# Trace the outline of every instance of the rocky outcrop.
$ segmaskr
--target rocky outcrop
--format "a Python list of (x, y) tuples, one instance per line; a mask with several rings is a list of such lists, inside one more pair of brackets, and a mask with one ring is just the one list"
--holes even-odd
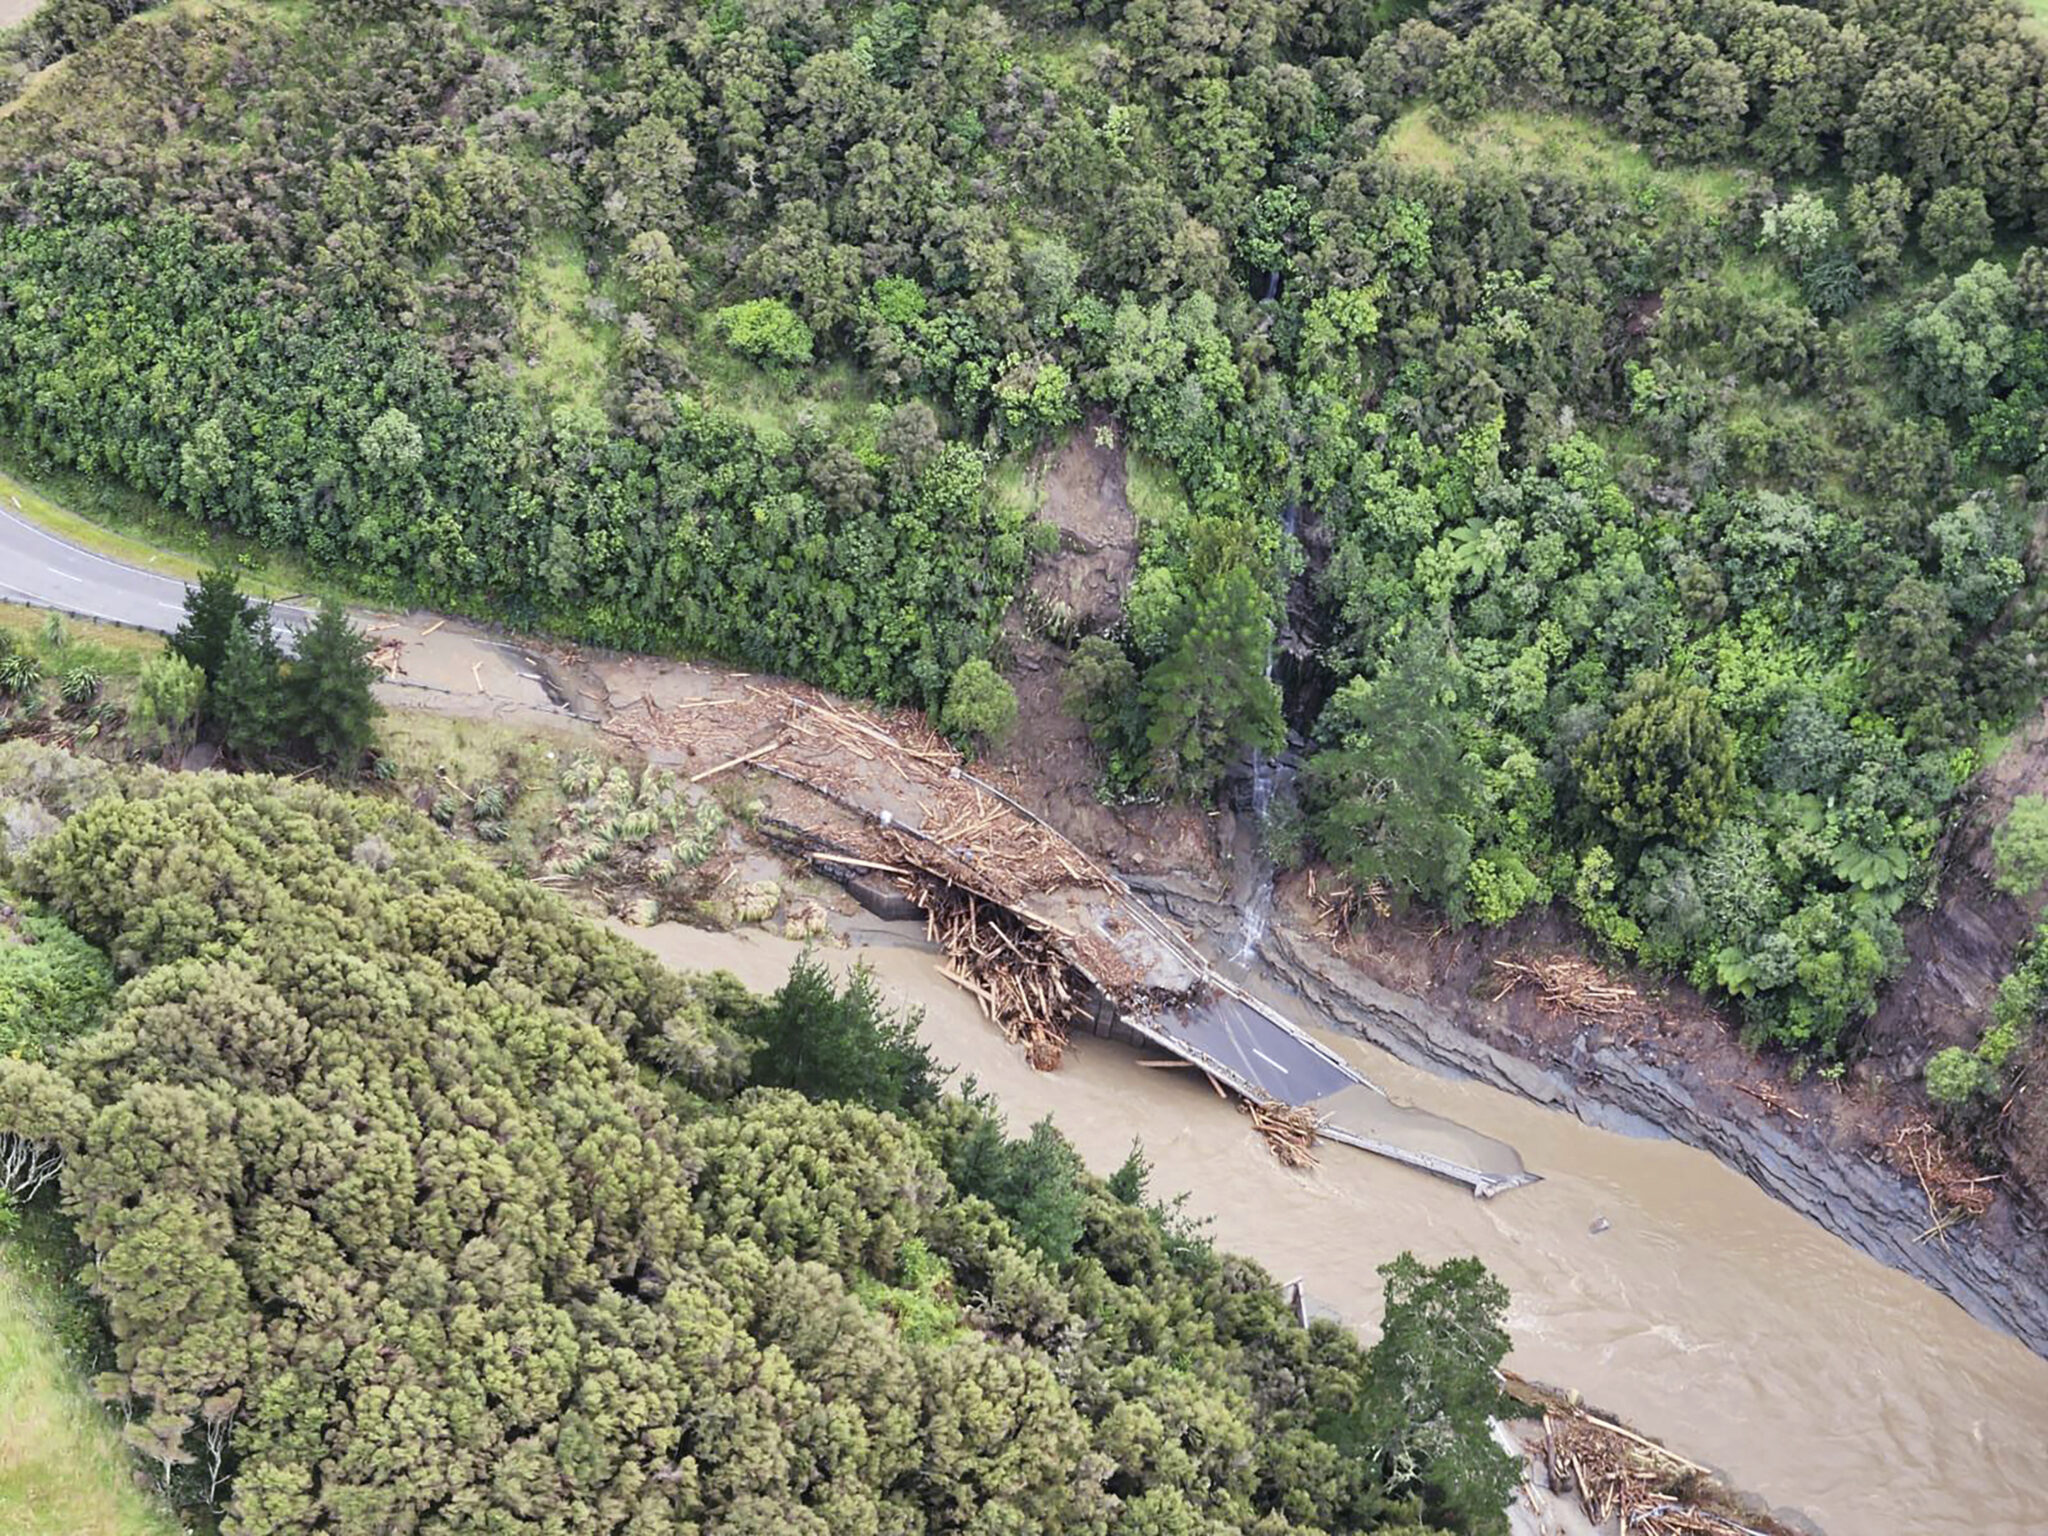
[[(1261, 954), (1274, 979), (1300, 995), (1329, 1022), (1414, 1065), (1477, 1080), (1627, 1135), (1666, 1136), (1705, 1150), (1814, 1222), (1878, 1260), (1935, 1287), (1980, 1320), (2016, 1336), (2037, 1352), (2048, 1356), (2048, 1241), (2022, 1216), (1997, 1229), (1973, 1223), (1951, 1230), (1944, 1241), (1919, 1241), (1929, 1222), (1921, 1188), (1857, 1147), (1835, 1144), (1807, 1125), (1762, 1114), (1684, 1061), (1621, 1047), (1591, 1029), (1575, 1036), (1558, 1060), (1532, 1061), (1510, 1054), (1462, 1029), (1435, 1004), (1382, 987), (1337, 957), (1318, 941), (1276, 921)], [(1199, 929), (1234, 933), (1237, 920), (1226, 904), (1179, 881), (1130, 882), (1163, 910)]]

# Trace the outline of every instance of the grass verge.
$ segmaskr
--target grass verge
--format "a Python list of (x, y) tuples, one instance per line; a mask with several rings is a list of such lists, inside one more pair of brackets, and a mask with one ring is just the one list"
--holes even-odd
[(214, 531), (143, 496), (71, 473), (45, 467), (31, 470), (16, 451), (0, 443), (0, 504), (43, 530), (106, 557), (168, 576), (189, 581), (222, 559), (236, 568), (246, 592), (269, 599), (328, 593), (332, 587), (292, 561), (247, 540)]
[(83, 1384), (96, 1352), (90, 1304), (69, 1277), (74, 1264), (68, 1234), (49, 1213), (22, 1212), (17, 1229), (0, 1237), (0, 1530), (11, 1536), (175, 1536), (189, 1529), (139, 1483), (137, 1462), (122, 1441), (112, 1418), (92, 1401)]
[[(46, 673), (61, 671), (67, 665), (83, 662), (111, 677), (133, 677), (139, 673), (142, 662), (164, 648), (163, 637), (152, 633), (76, 619), (51, 610), (0, 600), (0, 629), (13, 637), (16, 645), (43, 661)], [(56, 631), (50, 626), (53, 616), (60, 621)]]

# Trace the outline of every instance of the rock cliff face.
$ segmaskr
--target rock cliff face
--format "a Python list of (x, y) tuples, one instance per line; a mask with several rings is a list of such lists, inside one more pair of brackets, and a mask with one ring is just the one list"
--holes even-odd
[[(1764, 1114), (1683, 1059), (1623, 1048), (1589, 1027), (1543, 1061), (1524, 1060), (1470, 1034), (1434, 1003), (1385, 988), (1335, 956), (1319, 941), (1277, 920), (1261, 952), (1272, 977), (1298, 994), (1327, 1021), (1418, 1067), (1467, 1077), (1575, 1115), (1586, 1123), (1632, 1135), (1668, 1136), (1711, 1153), (1772, 1195), (1862, 1251), (1938, 1289), (1983, 1322), (2010, 1332), (2039, 1354), (2048, 1355), (2048, 1240), (2025, 1218), (1957, 1227), (1942, 1241), (1918, 1241), (1928, 1222), (1926, 1200), (1918, 1186), (1853, 1146), (1836, 1145), (1811, 1125)], [(1226, 905), (1178, 881), (1132, 881), (1133, 885), (1164, 910), (1201, 931), (1235, 933), (1237, 919)]]

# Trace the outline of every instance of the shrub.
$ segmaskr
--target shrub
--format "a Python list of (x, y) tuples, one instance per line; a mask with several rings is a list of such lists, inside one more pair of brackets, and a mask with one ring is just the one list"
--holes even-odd
[(145, 746), (162, 749), (187, 736), (196, 724), (206, 685), (205, 672), (175, 652), (167, 650), (142, 664), (137, 694), (129, 715), (130, 733)]
[(813, 336), (807, 324), (788, 304), (774, 298), (762, 298), (727, 307), (714, 313), (711, 321), (718, 336), (740, 354), (760, 364), (779, 367), (797, 367), (810, 364), (813, 354)]
[(75, 707), (90, 703), (99, 693), (103, 684), (102, 674), (90, 664), (81, 662), (68, 667), (60, 677), (59, 692), (66, 703)]
[(2017, 798), (1993, 839), (1996, 889), (2016, 897), (2030, 895), (2048, 880), (2048, 796), (2030, 795)]
[(0, 657), (0, 690), (17, 695), (25, 694), (34, 688), (43, 676), (42, 664), (34, 655), (20, 651), (14, 651)]
[(977, 740), (998, 746), (1008, 735), (1017, 719), (1018, 703), (1014, 690), (987, 660), (975, 658), (961, 664), (950, 680), (940, 719), (941, 729), (959, 744)]
[(1995, 233), (1981, 187), (1952, 185), (1936, 190), (1923, 212), (1919, 240), (1928, 257), (1943, 268), (1959, 266), (1991, 250)]
[(1837, 233), (1838, 219), (1832, 209), (1813, 192), (1800, 192), (1763, 213), (1760, 244), (1782, 250), (1796, 266), (1803, 267), (1830, 247)]
[(1938, 1053), (1927, 1062), (1924, 1072), (1926, 1090), (1931, 1101), (1944, 1108), (1955, 1108), (1967, 1102), (1989, 1086), (1991, 1075), (1988, 1068), (1977, 1056), (1958, 1047), (1951, 1046)]
[(105, 957), (55, 919), (30, 910), (17, 910), (12, 895), (0, 888), (0, 1056), (34, 1053), (84, 1031), (97, 1021), (111, 989), (113, 972)]

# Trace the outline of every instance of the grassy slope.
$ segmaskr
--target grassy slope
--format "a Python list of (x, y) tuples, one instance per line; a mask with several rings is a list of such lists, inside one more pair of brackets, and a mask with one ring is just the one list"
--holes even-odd
[(546, 238), (528, 257), (522, 281), (519, 320), (521, 337), (530, 361), (522, 376), (522, 384), (545, 405), (565, 404), (601, 412), (617, 339), (617, 325), (597, 322), (590, 312), (593, 289), (583, 248), (569, 235)]
[(1385, 134), (1380, 151), (1409, 168), (1447, 174), (1467, 165), (1544, 166), (1552, 172), (1616, 183), (1630, 193), (1675, 197), (1704, 215), (1724, 208), (1740, 188), (1736, 173), (1724, 169), (1657, 167), (1644, 151), (1590, 120), (1573, 116), (1514, 110), (1492, 111), (1465, 125), (1445, 123), (1432, 107), (1420, 106), (1406, 111)]
[(66, 1262), (61, 1247), (33, 1215), (20, 1233), (0, 1240), (0, 1530), (11, 1536), (170, 1536), (188, 1529), (137, 1483), (137, 1463), (120, 1439), (113, 1421), (92, 1402), (82, 1383), (79, 1363), (64, 1341), (65, 1317), (74, 1304), (66, 1296)]

